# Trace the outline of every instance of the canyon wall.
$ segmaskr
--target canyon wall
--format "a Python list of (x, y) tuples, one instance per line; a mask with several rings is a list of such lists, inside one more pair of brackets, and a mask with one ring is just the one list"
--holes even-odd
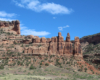
[(14, 33), (15, 31), (15, 34), (20, 34), (20, 23), (17, 19), (16, 21), (9, 22), (5, 21), (0, 21), (0, 28), (3, 28), (6, 32), (10, 32)]
[(58, 36), (46, 39), (45, 37), (40, 38), (37, 36), (30, 35), (26, 36), (24, 36), (24, 37), (20, 35), (20, 22), (18, 20), (10, 22), (0, 21), (0, 28), (4, 29), (4, 31), (9, 32), (15, 32), (15, 34), (19, 34), (19, 36), (17, 35), (18, 36), (12, 35), (6, 36), (6, 39), (2, 39), (1, 43), (0, 44), (14, 44), (14, 45), (19, 44), (20, 47), (20, 44), (26, 45), (30, 45), (27, 47), (28, 46), (23, 46), (21, 50), (16, 50), (22, 52), (26, 54), (42, 54), (40, 55), (44, 54), (55, 55), (57, 54), (58, 55), (69, 55), (67, 56), (76, 55), (82, 55), (81, 46), (80, 41), (78, 37), (75, 37), (75, 40), (73, 44), (70, 40), (70, 35), (68, 32), (66, 39), (66, 41), (64, 41), (64, 39), (62, 35), (61, 36), (61, 32), (58, 32)]
[[(78, 37), (75, 37), (75, 42), (73, 45), (72, 42), (70, 40), (70, 35), (68, 32), (66, 39), (66, 41), (63, 40), (63, 35), (62, 37), (61, 32), (59, 32), (57, 37), (54, 37), (46, 39), (45, 37), (39, 38), (40, 37), (35, 37), (35, 35), (32, 39), (32, 41), (30, 40), (32, 45), (31, 47), (25, 47), (24, 49), (24, 53), (27, 54), (43, 54), (56, 55), (56, 54), (59, 55), (65, 55), (70, 56), (75, 55), (79, 56), (77, 55), (81, 55), (82, 58), (82, 54), (81, 45)], [(30, 42), (26, 42), (28, 41), (24, 42), (25, 44), (29, 44)]]
[(90, 43), (95, 44), (100, 43), (100, 33), (98, 33), (96, 34), (87, 36), (80, 38), (80, 43), (84, 42), (88, 42), (90, 45)]

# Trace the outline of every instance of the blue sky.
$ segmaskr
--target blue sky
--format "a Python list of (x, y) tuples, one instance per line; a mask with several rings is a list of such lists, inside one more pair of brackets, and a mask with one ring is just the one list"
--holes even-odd
[(95, 34), (100, 32), (100, 0), (0, 0), (0, 20), (10, 21), (15, 20), (19, 20), (20, 22), (21, 31), (21, 35), (32, 35), (36, 36), (49, 38), (53, 37), (58, 36), (58, 32), (61, 32), (64, 39), (64, 41), (66, 37), (68, 32), (70, 33), (71, 39), (72, 40), (74, 40), (75, 36), (77, 36), (80, 38), (84, 36)]

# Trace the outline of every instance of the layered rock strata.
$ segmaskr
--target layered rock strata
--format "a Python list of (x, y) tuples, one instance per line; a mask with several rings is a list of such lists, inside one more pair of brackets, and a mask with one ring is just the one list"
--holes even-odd
[[(8, 32), (12, 32), (12, 33), (16, 34), (20, 34), (20, 22), (18, 20), (10, 22), (0, 21), (0, 28), (2, 28), (6, 30)], [(14, 33), (14, 32), (15, 32), (16, 33)]]

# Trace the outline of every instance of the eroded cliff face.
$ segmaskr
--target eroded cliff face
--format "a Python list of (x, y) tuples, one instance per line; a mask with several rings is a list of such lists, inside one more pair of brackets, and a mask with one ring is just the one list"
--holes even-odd
[[(4, 54), (11, 57), (15, 59), (19, 57), (13, 57), (16, 53), (20, 54), (23, 58), (23, 55), (28, 56), (32, 56), (32, 57), (36, 55), (56, 55), (68, 57), (74, 56), (74, 58), (79, 60), (80, 58), (81, 62), (78, 62), (84, 64), (84, 66), (87, 65), (83, 58), (83, 54), (81, 53), (83, 53), (82, 49), (83, 47), (88, 45), (90, 43), (95, 41), (95, 43), (98, 43), (100, 40), (99, 35), (95, 36), (91, 38), (91, 36), (88, 40), (88, 38), (83, 39), (79, 39), (79, 37), (75, 37), (75, 40), (74, 41), (70, 41), (70, 35), (71, 34), (67, 33), (66, 39), (64, 42), (63, 35), (62, 37), (61, 32), (58, 32), (58, 36), (50, 38), (46, 38), (44, 37), (40, 38), (37, 36), (32, 35), (24, 36), (20, 35), (20, 23), (17, 19), (16, 21), (8, 22), (0, 21), (0, 46), (1, 44), (0, 49), (0, 58), (5, 59), (6, 57), (7, 56), (3, 57)], [(84, 44), (84, 43), (82, 45), (82, 42), (86, 42), (84, 41), (88, 41)], [(95, 59), (94, 62), (97, 62)], [(97, 72), (96, 70), (95, 72)], [(11, 34), (12, 33), (14, 34)]]
[[(25, 54), (38, 54), (45, 55), (43, 54), (54, 55), (65, 55), (70, 56), (75, 55), (77, 56), (82, 55), (81, 47), (80, 42), (78, 37), (75, 37), (74, 47), (72, 46), (72, 42), (70, 40), (70, 35), (68, 32), (66, 39), (66, 41), (63, 40), (63, 36), (62, 36), (60, 31), (58, 34), (58, 36), (46, 39), (45, 37), (40, 38), (37, 36), (30, 35), (26, 36), (21, 36), (20, 33), (20, 23), (18, 20), (10, 22), (0, 21), (0, 29), (3, 29), (4, 32), (8, 32), (13, 33), (12, 35), (6, 36), (2, 36), (1, 35), (2, 39), (0, 44), (3, 44), (7, 46), (6, 44), (10, 45), (8, 46), (15, 44), (13, 45), (20, 44), (24, 45), (22, 47), (19, 45), (17, 46), (21, 47), (20, 49), (22, 50), (15, 50), (17, 52), (19, 51), (24, 53)], [(8, 49), (9, 51), (8, 47), (7, 49), (5, 46), (7, 52)], [(16, 35), (15, 34), (20, 34), (18, 35), (14, 36)], [(29, 46), (24, 46), (27, 45)], [(10, 49), (10, 50), (11, 50), (13, 49)], [(14, 48), (13, 50), (14, 51)]]
[(90, 44), (90, 43), (95, 44), (96, 44), (100, 43), (100, 33), (98, 33), (93, 35), (87, 36), (80, 38), (80, 43), (87, 42)]
[(0, 21), (0, 28), (1, 28), (7, 32), (13, 33), (16, 34), (20, 34), (20, 23), (17, 19), (16, 21), (8, 22), (4, 21)]
[[(63, 40), (63, 35), (62, 37), (61, 32), (59, 32), (57, 37), (53, 37), (50, 39), (51, 38), (47, 39), (44, 37), (40, 38), (36, 36), (35, 38), (35, 35), (32, 39), (32, 42), (31, 43), (33, 47), (24, 48), (24, 53), (27, 54), (41, 54), (56, 55), (64, 55), (71, 56), (75, 55), (76, 56), (80, 56), (82, 59), (82, 54), (81, 45), (79, 41), (79, 38), (77, 37), (75, 37), (75, 41), (74, 46), (73, 48), (72, 43), (70, 40), (70, 35), (68, 32), (66, 39), (66, 41)], [(26, 45), (28, 42), (25, 42)]]

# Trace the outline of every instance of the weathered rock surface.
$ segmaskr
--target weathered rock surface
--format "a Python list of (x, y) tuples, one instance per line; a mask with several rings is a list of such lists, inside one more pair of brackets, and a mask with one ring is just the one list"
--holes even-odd
[(80, 38), (80, 43), (84, 42), (88, 42), (90, 45), (90, 43), (95, 44), (100, 43), (100, 33), (98, 33), (94, 35), (86, 36), (82, 38)]
[(18, 20), (10, 22), (0, 21), (0, 28), (4, 28), (5, 31), (8, 32), (16, 34), (20, 34), (20, 22)]
[[(81, 46), (79, 40), (78, 36), (77, 38), (76, 36), (75, 39), (74, 47), (72, 46), (72, 42), (70, 40), (70, 35), (68, 32), (66, 39), (66, 41), (64, 41), (64, 39), (62, 35), (61, 36), (61, 32), (58, 33), (58, 36), (57, 36), (50, 38), (46, 39), (45, 37), (40, 38), (37, 36), (30, 35), (26, 36), (17, 35), (20, 34), (20, 22), (17, 20), (15, 21), (10, 22), (0, 21), (0, 28), (5, 29), (6, 32), (16, 32), (13, 34), (16, 34), (16, 37), (15, 35), (9, 36), (4, 36), (6, 37), (2, 38), (2, 42), (1, 43), (9, 45), (13, 44), (17, 45), (15, 44), (20, 44), (18, 45), (23, 44), (21, 45), (22, 47), (19, 46), (18, 50), (16, 47), (16, 52), (23, 52), (27, 54), (39, 54), (43, 55), (41, 54), (57, 55), (55, 54), (60, 55), (68, 55), (68, 56), (77, 54), (78, 56), (79, 54), (82, 55)], [(31, 47), (30, 45), (31, 43)]]
[[(44, 37), (40, 38), (36, 36), (35, 38), (35, 36), (33, 37), (31, 42), (32, 42), (33, 47), (24, 48), (24, 53), (35, 54), (41, 54), (42, 56), (42, 54), (57, 55), (66, 55), (71, 56), (77, 54), (77, 56), (80, 55), (82, 55), (81, 46), (79, 40), (79, 38), (77, 37), (75, 37), (75, 44), (73, 49), (72, 42), (70, 41), (70, 37), (69, 33), (67, 34), (66, 41), (63, 40), (63, 36), (61, 35), (61, 31), (60, 33), (59, 31), (58, 36), (47, 39)], [(25, 40), (27, 41), (22, 43), (29, 44), (29, 41)]]

